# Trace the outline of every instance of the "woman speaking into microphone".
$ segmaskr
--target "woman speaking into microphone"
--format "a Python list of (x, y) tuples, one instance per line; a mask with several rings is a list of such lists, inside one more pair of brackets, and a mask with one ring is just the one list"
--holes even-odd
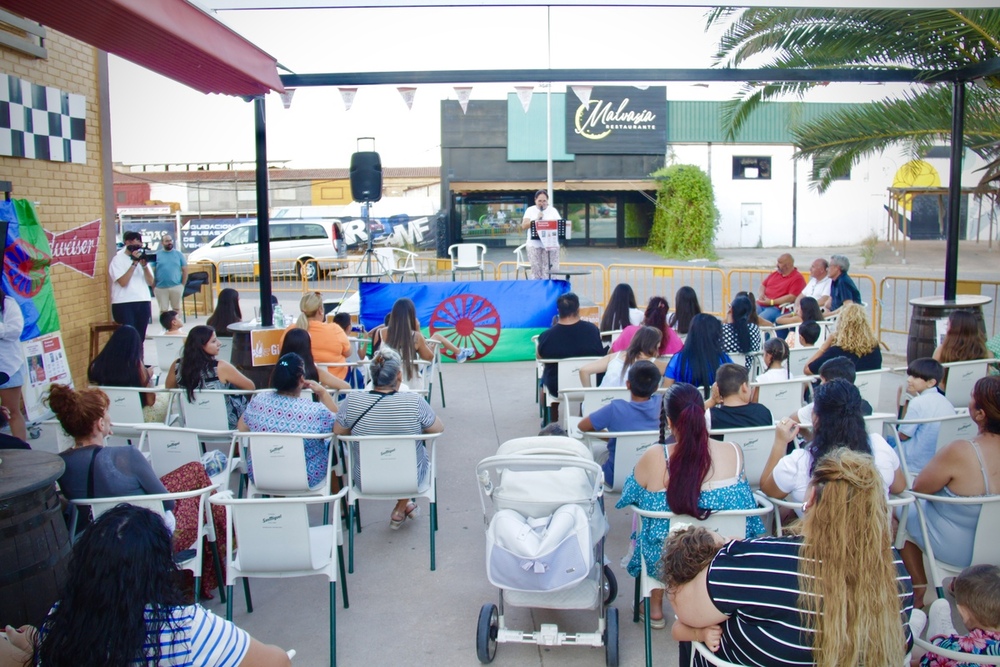
[(561, 216), (556, 208), (549, 206), (548, 195), (545, 190), (537, 190), (534, 196), (535, 205), (526, 209), (521, 227), (528, 230), (527, 249), (533, 279), (549, 279), (559, 266), (558, 222)]

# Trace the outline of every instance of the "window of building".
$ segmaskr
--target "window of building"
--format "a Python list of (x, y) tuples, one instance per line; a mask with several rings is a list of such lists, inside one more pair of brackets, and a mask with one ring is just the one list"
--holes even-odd
[(734, 156), (732, 159), (732, 178), (738, 180), (771, 180), (771, 156)]
[(503, 245), (514, 247), (525, 242), (526, 232), (519, 227), (526, 209), (525, 197), (517, 195), (478, 193), (471, 196), (456, 199), (455, 209), (460, 214), (462, 240), (469, 242), (480, 242), (492, 238), (496, 244), (499, 239), (503, 239)]
[(296, 190), (293, 188), (281, 188), (273, 191), (273, 199), (277, 201), (294, 201), (296, 198)]

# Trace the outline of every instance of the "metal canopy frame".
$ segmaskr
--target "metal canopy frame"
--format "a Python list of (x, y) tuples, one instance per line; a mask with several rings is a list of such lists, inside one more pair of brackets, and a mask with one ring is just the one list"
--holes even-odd
[[(279, 76), (285, 88), (340, 86), (487, 83), (661, 82), (810, 82), (951, 84), (953, 91), (949, 195), (949, 223), (947, 231), (944, 294), (946, 301), (954, 301), (957, 291), (958, 246), (965, 101), (966, 85), (976, 79), (1000, 74), (1000, 57), (967, 67), (951, 70), (875, 69), (791, 69), (769, 68), (747, 69), (735, 68), (693, 69), (535, 69), (457, 70), (284, 74)], [(266, 128), (263, 96), (254, 97), (255, 111), (258, 239), (261, 244), (269, 237), (266, 149)], [(261, 245), (260, 289), (262, 325), (271, 327), (273, 320), (270, 279), (269, 249)]]

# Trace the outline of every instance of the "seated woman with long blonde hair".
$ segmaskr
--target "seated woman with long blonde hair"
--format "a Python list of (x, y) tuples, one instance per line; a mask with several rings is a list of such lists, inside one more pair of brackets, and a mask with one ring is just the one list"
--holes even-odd
[(813, 665), (835, 667), (850, 665), (901, 666), (913, 640), (908, 625), (912, 605), (910, 578), (893, 546), (883, 481), (870, 455), (839, 448), (817, 462), (804, 506), (805, 514), (797, 536), (730, 541), (694, 578), (667, 592), (678, 619), (671, 632), (678, 641), (698, 641), (711, 636), (718, 658), (740, 665)]

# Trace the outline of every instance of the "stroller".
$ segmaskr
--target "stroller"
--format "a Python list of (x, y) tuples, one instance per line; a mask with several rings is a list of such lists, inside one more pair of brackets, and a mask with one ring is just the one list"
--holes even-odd
[[(546, 646), (569, 644), (604, 647), (607, 667), (618, 666), (618, 609), (609, 606), (617, 594), (617, 582), (611, 569), (604, 562), (604, 538), (609, 528), (601, 502), (604, 476), (588, 447), (569, 437), (542, 436), (513, 439), (502, 444), (495, 454), (476, 465), (487, 536), (486, 568), (489, 581), (499, 588), (499, 604), (487, 603), (481, 608), (477, 629), (477, 656), (484, 665), (493, 661), (498, 642), (531, 643)], [(525, 632), (505, 627), (504, 603), (517, 607), (597, 610), (596, 632), (561, 633), (557, 624), (542, 624), (540, 630)]]

